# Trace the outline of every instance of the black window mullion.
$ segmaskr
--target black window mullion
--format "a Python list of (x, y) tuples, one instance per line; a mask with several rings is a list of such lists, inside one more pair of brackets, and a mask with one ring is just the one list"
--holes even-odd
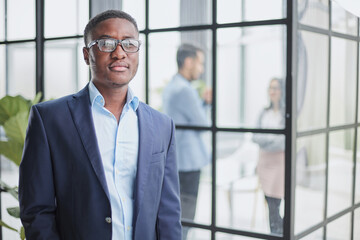
[(41, 92), (42, 92), (43, 97), (45, 95), (44, 90), (44, 0), (36, 0), (36, 79), (36, 93)]

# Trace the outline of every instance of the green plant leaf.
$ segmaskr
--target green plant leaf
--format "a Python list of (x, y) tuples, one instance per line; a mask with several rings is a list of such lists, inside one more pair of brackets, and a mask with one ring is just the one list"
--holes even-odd
[(25, 231), (23, 226), (21, 226), (20, 231), (20, 236), (21, 240), (24, 240), (25, 238)]
[(18, 187), (11, 187), (4, 182), (0, 179), (0, 185), (1, 189), (5, 192), (7, 192), (13, 196), (14, 198), (18, 200)]
[(18, 207), (10, 207), (12, 208), (7, 208), (7, 212), (10, 213), (8, 214), (16, 218), (20, 218), (20, 208)]
[(19, 143), (24, 143), (26, 134), (26, 130), (28, 123), (29, 112), (27, 111), (23, 111), (25, 112), (20, 112), (10, 118), (5, 122), (3, 128), (4, 126), (5, 133), (7, 137), (9, 140), (13, 140)]
[(38, 92), (33, 100), (32, 99), (31, 105), (34, 105), (40, 102), (42, 96), (42, 92)]
[(12, 140), (8, 140), (10, 141), (0, 141), (0, 154), (4, 155), (7, 158), (12, 161), (18, 166), (19, 166), (21, 161), (23, 148), (23, 144), (16, 142)]
[(2, 226), (14, 231), (18, 232), (18, 230), (14, 228), (11, 227), (7, 224), (1, 220), (0, 221), (0, 226)]
[(19, 112), (29, 112), (29, 101), (22, 97), (23, 96), (18, 96), (12, 97), (14, 96), (6, 96), (1, 99), (0, 100), (0, 125), (3, 125), (10, 117), (14, 116)]

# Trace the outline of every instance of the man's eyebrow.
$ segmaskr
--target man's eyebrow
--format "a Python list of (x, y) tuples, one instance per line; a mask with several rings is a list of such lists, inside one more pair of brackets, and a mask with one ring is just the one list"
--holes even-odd
[(113, 38), (109, 35), (102, 35), (98, 38)]
[[(100, 39), (113, 38), (112, 36), (108, 35), (102, 35), (98, 38)], [(128, 35), (130, 36), (124, 36), (123, 39), (136, 39), (136, 37), (131, 35), (132, 36)]]

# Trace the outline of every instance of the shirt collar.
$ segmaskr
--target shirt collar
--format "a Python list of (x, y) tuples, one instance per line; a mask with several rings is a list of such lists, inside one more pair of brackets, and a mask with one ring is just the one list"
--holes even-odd
[[(103, 106), (105, 105), (105, 101), (103, 97), (92, 81), (90, 81), (89, 86), (89, 90), (90, 102), (92, 106), (96, 103), (101, 104), (99, 105)], [(139, 105), (139, 101), (138, 97), (135, 96), (132, 90), (131, 90), (129, 86), (128, 89), (126, 103), (125, 105), (129, 105), (134, 111), (136, 111)]]

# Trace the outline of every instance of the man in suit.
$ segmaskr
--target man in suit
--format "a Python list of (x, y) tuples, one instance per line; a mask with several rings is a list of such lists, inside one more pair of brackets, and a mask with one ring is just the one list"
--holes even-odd
[[(203, 71), (204, 61), (204, 54), (202, 49), (190, 44), (183, 44), (178, 48), (177, 55), (178, 72), (164, 89), (163, 96), (164, 111), (172, 118), (177, 125), (203, 126), (209, 126), (209, 121), (205, 111), (210, 108), (212, 100), (212, 90), (208, 89), (204, 91), (201, 98), (199, 94), (191, 84), (191, 82), (199, 78)], [(197, 199), (199, 187), (201, 169), (209, 163), (210, 157), (202, 138), (202, 131), (194, 130), (176, 130), (177, 148), (177, 157), (179, 169), (181, 206), (183, 219), (193, 220), (195, 216)], [(189, 228), (183, 227), (183, 239), (186, 239)]]
[(90, 67), (92, 79), (88, 85), (78, 93), (55, 100), (38, 104), (32, 107), (29, 118), (29, 123), (20, 170), (19, 189), (20, 213), (27, 239), (106, 240), (133, 240), (180, 240), (181, 235), (179, 188), (175, 151), (174, 125), (171, 119), (140, 102), (128, 86), (138, 67), (140, 42), (138, 29), (135, 20), (129, 15), (121, 11), (109, 10), (98, 15), (89, 21), (84, 32), (85, 45), (83, 52), (85, 61)]

